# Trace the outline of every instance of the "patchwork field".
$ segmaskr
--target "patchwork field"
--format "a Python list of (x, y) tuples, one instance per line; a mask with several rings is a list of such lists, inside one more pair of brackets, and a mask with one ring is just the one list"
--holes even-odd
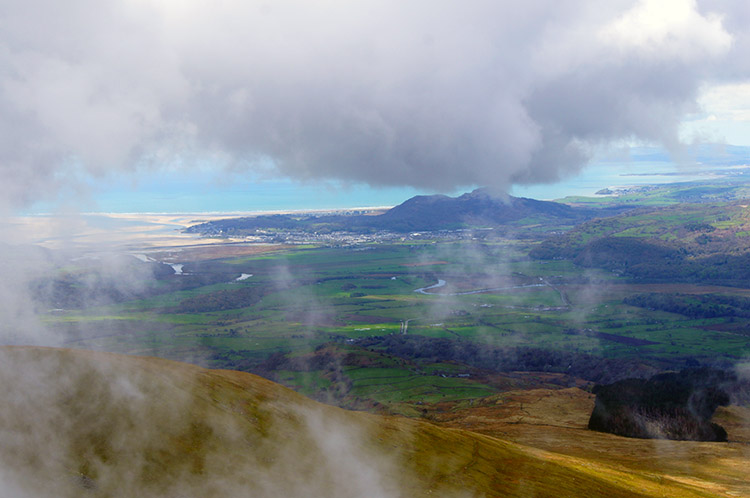
[[(612, 377), (607, 371), (621, 368), (621, 363), (596, 367), (596, 375), (583, 374), (597, 359), (628, 363), (628, 372), (649, 372), (698, 364), (726, 366), (740, 362), (750, 350), (750, 318), (734, 317), (697, 318), (624, 304), (623, 300), (638, 293), (749, 296), (749, 289), (691, 284), (637, 284), (609, 272), (580, 267), (562, 260), (538, 261), (524, 255), (536, 242), (470, 240), (424, 244), (373, 244), (351, 247), (222, 245), (149, 252), (149, 257), (173, 265), (179, 263), (181, 272), (160, 276), (142, 297), (104, 306), (57, 310), (44, 317), (48, 328), (67, 331), (64, 345), (190, 361), (217, 368), (236, 368), (260, 373), (314, 397), (347, 406), (364, 406), (367, 402), (400, 413), (418, 413), (416, 403), (478, 398), (503, 391), (487, 379), (488, 374), (513, 370), (543, 370), (571, 375), (562, 384), (570, 384), (582, 376), (590, 383)], [(557, 352), (549, 363), (521, 358), (520, 349)], [(415, 356), (413, 342), (419, 340), (432, 341), (437, 349), (430, 357)], [(462, 349), (472, 345), (494, 351), (500, 360), (494, 362)], [(321, 357), (321, 347), (335, 358)], [(365, 378), (357, 367), (367, 365)]]

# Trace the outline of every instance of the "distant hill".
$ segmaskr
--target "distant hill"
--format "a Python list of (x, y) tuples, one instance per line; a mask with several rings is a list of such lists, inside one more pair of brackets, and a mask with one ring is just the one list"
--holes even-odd
[(558, 203), (508, 196), (504, 198), (492, 195), (487, 189), (478, 189), (454, 198), (442, 195), (416, 196), (380, 215), (367, 220), (371, 226), (396, 231), (433, 230), (474, 227), (494, 227), (525, 220), (531, 223), (542, 221), (559, 220), (569, 221), (580, 220), (586, 217), (591, 213)]
[(214, 371), (166, 360), (83, 351), (44, 348), (14, 347), (0, 349), (0, 383), (3, 387), (3, 401), (0, 405), (0, 475), (4, 497), (140, 497), (144, 496), (197, 497), (361, 497), (568, 496), (718, 496), (663, 477), (654, 478), (654, 470), (642, 475), (457, 429), (444, 429), (426, 422), (347, 411), (316, 403), (286, 388), (250, 374), (228, 371)]
[(585, 222), (564, 234), (545, 241), (528, 253), (533, 259), (569, 259), (581, 266), (603, 268), (640, 281), (708, 283), (745, 286), (750, 278), (750, 253), (748, 246), (750, 231), (750, 211), (746, 200), (708, 204), (686, 203), (664, 207), (638, 208), (613, 217)]
[(478, 189), (454, 198), (443, 195), (416, 196), (380, 215), (327, 215), (323, 216), (307, 215), (270, 215), (219, 220), (200, 224), (187, 228), (187, 232), (208, 235), (242, 235), (258, 230), (341, 231), (365, 232), (381, 230), (399, 232), (448, 230), (466, 228), (490, 228), (508, 225), (541, 224), (569, 225), (597, 216), (613, 214), (624, 208), (619, 206), (609, 209), (578, 208), (555, 202), (505, 196), (492, 195), (488, 189)]
[(728, 169), (723, 171), (715, 171), (714, 173), (723, 177), (707, 181), (695, 181), (650, 185), (630, 185), (604, 188), (598, 191), (595, 196), (569, 196), (557, 201), (574, 206), (602, 207), (620, 205), (643, 206), (670, 206), (684, 203), (707, 204), (721, 202), (730, 202), (750, 198), (750, 185), (743, 169), (736, 170)]

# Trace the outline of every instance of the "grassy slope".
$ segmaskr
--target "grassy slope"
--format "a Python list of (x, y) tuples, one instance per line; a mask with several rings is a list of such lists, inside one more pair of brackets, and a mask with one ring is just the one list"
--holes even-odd
[(663, 480), (692, 485), (722, 496), (749, 496), (750, 488), (746, 476), (746, 470), (750, 456), (750, 433), (747, 426), (749, 408), (734, 406), (721, 408), (713, 419), (727, 428), (730, 443), (718, 443), (632, 439), (591, 431), (586, 428), (594, 403), (594, 395), (576, 388), (558, 390), (542, 389), (515, 390), (471, 402), (443, 403), (427, 407), (427, 418), (444, 427), (454, 427), (478, 432), (554, 453), (557, 458), (573, 457), (608, 466), (629, 473), (657, 475)]
[(4, 386), (4, 402), (0, 407), (0, 481), (8, 496), (255, 496), (520, 496), (721, 496), (699, 483), (666, 479), (656, 470), (637, 472), (575, 456), (565, 456), (458, 429), (445, 429), (425, 422), (346, 411), (314, 402), (276, 384), (246, 373), (211, 370), (165, 360), (70, 350), (16, 347), (0, 349), (0, 385)]
[[(674, 244), (697, 254), (708, 254), (717, 252), (729, 254), (737, 250), (744, 251), (747, 241), (743, 239), (748, 235), (750, 228), (750, 212), (747, 208), (746, 200), (727, 203), (705, 204), (680, 204), (663, 207), (638, 209), (613, 217), (594, 220), (580, 225), (565, 235), (571, 244), (584, 244), (602, 236), (629, 237), (639, 237), (648, 240)], [(700, 229), (702, 225), (708, 226), (710, 231)]]

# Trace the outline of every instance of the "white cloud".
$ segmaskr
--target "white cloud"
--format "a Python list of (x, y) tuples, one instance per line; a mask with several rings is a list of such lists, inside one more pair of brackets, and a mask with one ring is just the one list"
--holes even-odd
[(705, 86), (698, 99), (700, 108), (698, 112), (688, 116), (681, 126), (681, 137), (686, 141), (699, 141), (714, 142), (750, 146), (750, 83), (730, 83), (710, 86)]
[(324, 179), (445, 189), (481, 184), (505, 188), (514, 183), (552, 182), (584, 165), (592, 148), (632, 138), (676, 144), (681, 120), (696, 109), (696, 96), (706, 81), (745, 80), (749, 77), (734, 62), (748, 24), (733, 14), (743, 3), (715, 3), (700, 11), (694, 2), (603, 2), (534, 0), (518, 4), (478, 0), (465, 4), (419, 1), (306, 2), (293, 0), (266, 2), (227, 0), (210, 4), (196, 1), (78, 0), (63, 3), (34, 0), (0, 5), (0, 192), (1, 201), (12, 206), (52, 195), (61, 184), (75, 180), (71, 164), (95, 175), (167, 164), (182, 167), (216, 158), (234, 170), (256, 167), (300, 179)]
[(645, 56), (667, 59), (679, 58), (689, 60), (699, 59), (706, 55), (718, 56), (727, 52), (732, 42), (732, 36), (723, 28), (721, 15), (713, 13), (703, 15), (698, 11), (695, 0), (641, 0), (633, 8), (624, 13), (621, 17), (604, 28), (600, 33), (602, 40), (611, 43), (624, 50), (636, 50)]
[(698, 100), (699, 104), (706, 112), (711, 114), (714, 120), (737, 121), (750, 121), (750, 83), (744, 82), (711, 86), (705, 89), (700, 96)]

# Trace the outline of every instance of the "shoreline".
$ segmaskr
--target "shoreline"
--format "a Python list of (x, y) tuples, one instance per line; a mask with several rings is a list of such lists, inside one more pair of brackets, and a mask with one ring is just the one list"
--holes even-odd
[(52, 212), (38, 213), (25, 213), (13, 214), (8, 218), (24, 217), (64, 217), (87, 216), (129, 217), (140, 216), (201, 216), (244, 217), (282, 214), (331, 213), (337, 213), (349, 211), (378, 211), (390, 209), (395, 206), (355, 206), (354, 207), (326, 208), (294, 209), (261, 210), (251, 211), (188, 211), (140, 212), (136, 211), (132, 212), (112, 212), (102, 211), (59, 213)]

